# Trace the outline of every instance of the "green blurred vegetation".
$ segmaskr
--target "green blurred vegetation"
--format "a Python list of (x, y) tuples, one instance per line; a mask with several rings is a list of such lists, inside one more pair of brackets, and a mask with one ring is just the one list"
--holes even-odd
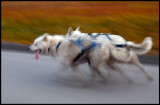
[(56, 34), (60, 34), (65, 35), (69, 27), (73, 27), (74, 30), (79, 25), (81, 31), (87, 33), (97, 32), (102, 33), (108, 33), (117, 34), (123, 36), (127, 40), (133, 41), (139, 43), (146, 37), (150, 35), (153, 39), (154, 43), (152, 53), (157, 55), (159, 52), (159, 5), (157, 1), (149, 2), (137, 2), (139, 1), (131, 2), (123, 2), (119, 1), (113, 2), (115, 1), (109, 2), (83, 2), (85, 1), (77, 2), (55, 2), (57, 1), (51, 2), (25, 2), (27, 1), (19, 2), (15, 2), (17, 1), (12, 2), (2, 1), (2, 10), (1, 29), (2, 33), (1, 40), (3, 41), (20, 43), (27, 44), (31, 44), (35, 38), (44, 33)]

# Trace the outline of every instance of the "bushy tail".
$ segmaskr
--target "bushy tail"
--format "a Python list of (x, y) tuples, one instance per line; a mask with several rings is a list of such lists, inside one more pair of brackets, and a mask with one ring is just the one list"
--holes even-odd
[(153, 42), (152, 43), (152, 38), (150, 37), (146, 37), (141, 44), (136, 44), (132, 42), (128, 41), (129, 42), (125, 42), (127, 43), (127, 47), (131, 48), (137, 55), (141, 55), (146, 53), (150, 50), (151, 50)]

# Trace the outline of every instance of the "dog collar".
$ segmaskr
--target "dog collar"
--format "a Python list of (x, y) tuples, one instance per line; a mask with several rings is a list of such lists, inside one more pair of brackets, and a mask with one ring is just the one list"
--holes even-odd
[(56, 52), (57, 52), (60, 45), (61, 45), (62, 41), (58, 42), (58, 43), (56, 47)]

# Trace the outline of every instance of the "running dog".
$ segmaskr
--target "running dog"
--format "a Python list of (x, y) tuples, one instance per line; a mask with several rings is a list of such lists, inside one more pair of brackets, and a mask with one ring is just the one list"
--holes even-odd
[[(98, 70), (99, 72), (98, 67), (102, 62), (106, 62), (107, 65), (113, 69), (119, 72), (128, 79), (129, 83), (133, 81), (121, 70), (117, 67), (116, 67), (115, 63), (121, 62), (122, 63), (130, 63), (135, 65), (141, 69), (147, 77), (149, 81), (154, 79), (147, 73), (145, 69), (139, 61), (137, 55), (142, 55), (147, 53), (152, 47), (152, 38), (150, 37), (146, 37), (141, 44), (137, 44), (133, 42), (129, 41), (127, 41), (122, 37), (118, 35), (104, 34), (101, 33), (101, 34), (94, 33), (90, 35), (86, 33), (82, 33), (79, 31), (79, 27), (74, 31), (73, 32), (71, 27), (70, 27), (67, 34), (66, 35), (67, 38), (71, 37), (72, 38), (80, 39), (85, 40), (94, 40), (94, 41), (102, 43), (103, 46), (99, 49), (95, 49), (90, 55), (90, 61), (92, 66), (91, 66), (92, 68), (94, 64), (96, 66), (94, 66), (97, 72)], [(105, 78), (99, 73), (103, 79)], [(94, 36), (91, 36), (92, 35)]]
[(35, 52), (35, 58), (38, 59), (39, 59), (39, 55), (43, 52), (52, 56), (53, 57), (58, 57), (65, 68), (71, 67), (74, 72), (76, 73), (83, 82), (85, 86), (85, 81), (81, 74), (77, 69), (77, 66), (80, 64), (84, 63), (88, 61), (88, 56), (89, 52), (88, 52), (91, 47), (91, 42), (87, 41), (88, 42), (83, 42), (83, 47), (86, 48), (85, 52), (85, 56), (84, 56), (79, 59), (78, 55), (79, 56), (80, 56), (82, 52), (83, 48), (81, 50), (80, 48), (76, 46), (77, 41), (73, 38), (71, 39), (67, 39), (63, 37), (65, 36), (56, 35), (52, 36), (48, 34), (45, 34), (35, 39), (34, 43), (29, 47), (29, 51), (30, 50)]
[[(140, 44), (135, 46), (131, 46), (127, 48), (125, 48), (119, 49), (112, 45), (109, 41), (105, 41), (104, 43), (100, 43), (89, 40), (81, 40), (74, 38), (67, 37), (65, 38), (64, 36), (56, 35), (52, 36), (48, 34), (45, 34), (41, 36), (37, 38), (36, 38), (34, 42), (29, 48), (31, 51), (35, 51), (35, 58), (39, 60), (39, 57), (40, 53), (44, 52), (54, 57), (59, 57), (62, 63), (65, 67), (71, 67), (73, 71), (75, 71), (81, 80), (83, 81), (84, 85), (86, 84), (84, 79), (81, 73), (77, 70), (77, 66), (83, 63), (89, 62), (88, 63), (90, 67), (94, 72), (93, 71), (93, 76), (94, 76), (96, 72), (104, 81), (106, 81), (104, 76), (101, 73), (99, 69), (99, 65), (104, 62), (110, 67), (119, 72), (128, 79), (128, 81), (132, 82), (132, 80), (123, 72), (119, 69), (115, 68), (115, 67), (114, 63), (119, 62), (131, 63), (136, 65), (141, 68), (141, 69), (145, 74), (149, 80), (152, 80), (152, 78), (145, 70), (140, 63), (137, 57), (138, 54), (143, 54), (147, 52), (151, 49), (152, 45), (152, 41), (150, 37), (145, 38), (143, 42)], [(70, 28), (67, 33), (69, 37), (70, 36), (72, 35), (72, 32)]]

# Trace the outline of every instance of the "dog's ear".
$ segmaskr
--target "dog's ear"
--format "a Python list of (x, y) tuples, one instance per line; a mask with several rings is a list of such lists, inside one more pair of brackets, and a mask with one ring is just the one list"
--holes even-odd
[(72, 27), (69, 27), (68, 32), (68, 33), (70, 36), (73, 30)]
[(44, 35), (43, 41), (47, 41), (47, 36), (49, 35)]
[(75, 30), (79, 31), (80, 27), (76, 27), (78, 28)]
[(43, 41), (47, 41), (47, 36), (48, 38), (49, 33), (44, 33), (43, 36)]

